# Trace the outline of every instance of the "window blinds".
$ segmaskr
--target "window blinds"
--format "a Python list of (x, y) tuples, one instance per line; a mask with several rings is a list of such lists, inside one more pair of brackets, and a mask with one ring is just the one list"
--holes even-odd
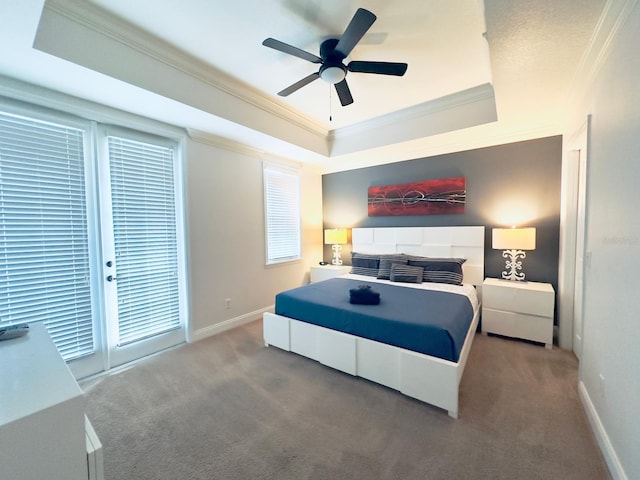
[(288, 169), (269, 164), (264, 167), (264, 176), (266, 222), (267, 264), (277, 263), (299, 259), (301, 255), (300, 220), (299, 178), (298, 174)]
[(115, 264), (117, 275), (118, 328), (118, 344), (121, 346), (180, 327), (178, 263), (174, 178), (174, 152), (172, 148), (111, 136), (108, 139), (115, 255)]
[(44, 321), (63, 358), (68, 360), (92, 353), (94, 349), (92, 319), (84, 162), (84, 131), (77, 129), (0, 112), (0, 324)]

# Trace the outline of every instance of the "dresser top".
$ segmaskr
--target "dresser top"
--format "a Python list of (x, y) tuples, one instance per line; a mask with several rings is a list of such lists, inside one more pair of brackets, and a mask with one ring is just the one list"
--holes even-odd
[(552, 285), (548, 283), (525, 281), (517, 281), (493, 278), (485, 278), (482, 286), (496, 286), (508, 288), (546, 292), (555, 293)]
[(82, 396), (82, 391), (52, 341), (45, 326), (41, 323), (30, 324), (29, 333), (22, 337), (0, 341), (0, 427), (36, 412), (71, 399)]

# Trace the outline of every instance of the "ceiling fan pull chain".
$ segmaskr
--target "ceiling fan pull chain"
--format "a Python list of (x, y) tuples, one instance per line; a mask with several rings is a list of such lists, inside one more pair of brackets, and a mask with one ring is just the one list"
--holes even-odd
[(331, 91), (332, 85), (330, 84), (328, 85), (329, 91), (329, 121), (332, 122), (332, 102), (331, 95), (332, 89)]

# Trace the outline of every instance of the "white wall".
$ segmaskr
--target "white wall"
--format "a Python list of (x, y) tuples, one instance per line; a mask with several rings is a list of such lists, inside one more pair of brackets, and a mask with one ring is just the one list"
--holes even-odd
[(575, 119), (572, 131), (577, 130), (588, 113), (592, 114), (588, 163), (587, 214), (587, 251), (591, 258), (586, 267), (585, 280), (583, 347), (580, 366), (580, 392), (614, 478), (640, 479), (640, 458), (637, 448), (640, 443), (640, 416), (637, 409), (640, 404), (640, 290), (640, 185), (640, 57), (637, 46), (640, 42), (640, 2), (626, 2), (634, 8), (613, 43), (582, 106), (573, 112)]
[[(321, 175), (308, 167), (302, 169), (301, 194), (302, 198), (301, 213), (302, 219), (303, 261), (274, 266), (265, 266), (264, 217), (262, 162), (265, 157), (254, 151), (240, 147), (236, 149), (222, 148), (203, 139), (189, 141), (187, 146), (186, 181), (188, 236), (190, 315), (193, 341), (261, 316), (262, 311), (273, 306), (275, 293), (307, 282), (309, 267), (322, 259), (322, 226)], [(226, 298), (231, 298), (231, 308), (226, 307)]]

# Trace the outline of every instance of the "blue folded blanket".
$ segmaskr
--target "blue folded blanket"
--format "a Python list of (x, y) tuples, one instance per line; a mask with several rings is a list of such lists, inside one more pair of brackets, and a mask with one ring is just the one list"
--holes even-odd
[(372, 290), (370, 285), (361, 285), (356, 288), (349, 289), (350, 295), (350, 303), (353, 304), (371, 305), (375, 305), (380, 303), (380, 295), (377, 291)]

